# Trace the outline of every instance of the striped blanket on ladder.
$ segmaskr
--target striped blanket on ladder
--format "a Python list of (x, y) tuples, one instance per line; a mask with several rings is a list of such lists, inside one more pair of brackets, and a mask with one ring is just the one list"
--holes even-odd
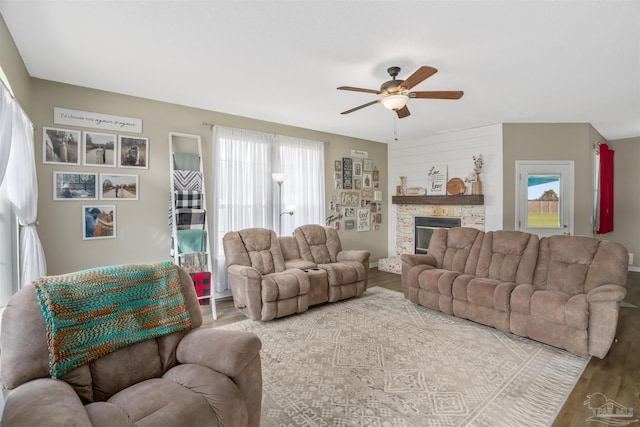
[(191, 329), (191, 320), (182, 291), (177, 269), (171, 261), (146, 265), (127, 265), (104, 267), (57, 276), (41, 277), (32, 284), (36, 287), (39, 305), (46, 322), (50, 372), (52, 378), (57, 378), (77, 367), (87, 363), (125, 346), (166, 335), (174, 332)]

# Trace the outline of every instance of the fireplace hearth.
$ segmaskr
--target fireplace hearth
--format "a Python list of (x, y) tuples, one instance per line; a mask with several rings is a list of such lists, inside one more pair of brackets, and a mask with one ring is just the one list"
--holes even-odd
[(415, 246), (414, 251), (415, 254), (426, 254), (431, 236), (436, 229), (441, 228), (461, 227), (461, 218), (441, 217), (420, 217), (416, 216), (414, 224), (414, 242)]

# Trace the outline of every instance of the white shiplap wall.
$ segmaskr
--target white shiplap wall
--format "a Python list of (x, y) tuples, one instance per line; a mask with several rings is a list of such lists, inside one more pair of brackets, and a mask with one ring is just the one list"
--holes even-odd
[(407, 176), (407, 187), (426, 187), (427, 171), (430, 165), (448, 165), (448, 179), (455, 177), (464, 179), (473, 169), (473, 157), (482, 154), (484, 163), (481, 175), (482, 188), (485, 204), (485, 231), (502, 229), (503, 195), (503, 158), (502, 154), (503, 134), (501, 124), (487, 126), (405, 141), (392, 142), (388, 146), (389, 187), (387, 191), (389, 207), (389, 256), (395, 255), (396, 245), (396, 206), (391, 203), (391, 196), (395, 194), (395, 187), (400, 184), (399, 176)]

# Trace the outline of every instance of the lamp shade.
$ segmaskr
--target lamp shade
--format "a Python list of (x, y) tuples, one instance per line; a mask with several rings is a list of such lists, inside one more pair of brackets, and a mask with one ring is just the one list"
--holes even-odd
[(282, 183), (286, 180), (287, 176), (286, 174), (282, 173), (272, 173), (272, 179), (276, 182), (280, 184)]
[(400, 94), (396, 94), (394, 95), (390, 95), (384, 98), (382, 102), (385, 107), (390, 110), (395, 111), (402, 109), (406, 104), (409, 98), (408, 96)]

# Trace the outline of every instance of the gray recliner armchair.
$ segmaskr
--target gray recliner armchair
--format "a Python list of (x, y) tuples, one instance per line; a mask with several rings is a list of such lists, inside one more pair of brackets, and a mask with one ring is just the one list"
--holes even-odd
[[(190, 325), (183, 330), (125, 346), (52, 378), (50, 372), (50, 347), (47, 340), (47, 326), (38, 298), (38, 289), (33, 285), (25, 286), (11, 298), (3, 314), (0, 338), (2, 385), (10, 391), (7, 397), (1, 423), (3, 427), (22, 426), (200, 426), (259, 427), (262, 393), (262, 379), (260, 355), (261, 341), (252, 333), (200, 328), (202, 318), (191, 277), (179, 267), (171, 266), (179, 275), (173, 274), (174, 294), (177, 288), (185, 298), (179, 305), (187, 308)], [(183, 307), (177, 314), (184, 317)]]

